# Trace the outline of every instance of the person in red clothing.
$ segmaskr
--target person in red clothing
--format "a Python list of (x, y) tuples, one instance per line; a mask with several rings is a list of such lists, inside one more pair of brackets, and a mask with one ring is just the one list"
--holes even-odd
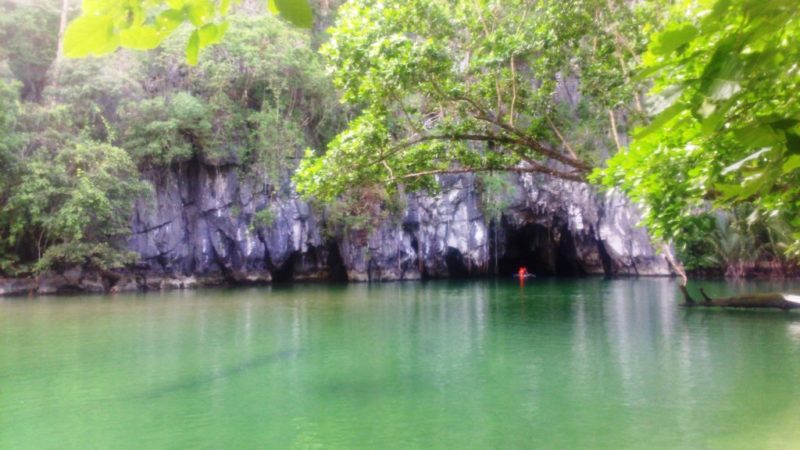
[(528, 272), (526, 267), (520, 267), (518, 271), (518, 275), (520, 279), (522, 279), (526, 278)]

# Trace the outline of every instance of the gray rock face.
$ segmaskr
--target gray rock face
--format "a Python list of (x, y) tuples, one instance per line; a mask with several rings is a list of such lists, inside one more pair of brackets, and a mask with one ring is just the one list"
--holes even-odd
[(258, 283), (297, 280), (379, 281), (491, 275), (509, 276), (522, 266), (540, 275), (670, 275), (667, 261), (654, 251), (646, 231), (636, 226), (640, 216), (619, 193), (598, 194), (588, 185), (532, 175), (511, 176), (512, 193), (500, 220), (488, 221), (481, 210), (481, 198), (473, 175), (441, 176), (438, 194), (407, 194), (405, 211), (398, 217), (385, 220), (369, 231), (357, 231), (332, 237), (325, 234), (325, 215), (300, 199), (288, 183), (277, 188), (267, 180), (242, 180), (235, 165), (216, 166), (196, 161), (151, 175), (152, 195), (136, 204), (129, 247), (141, 255), (141, 265), (130, 273), (110, 276), (74, 269), (61, 273), (47, 273), (35, 279), (0, 280), (0, 295), (48, 294), (118, 290), (185, 288), (205, 285)]
[[(329, 277), (329, 248), (322, 240), (317, 218), (295, 194), (281, 195), (272, 192), (269, 183), (252, 181), (241, 184), (236, 166), (215, 167), (195, 162), (169, 172), (162, 178), (153, 178), (153, 198), (136, 204), (130, 248), (141, 255), (145, 272), (151, 276), (220, 278), (237, 283), (272, 281), (273, 277), (280, 279), (324, 279)], [(268, 209), (273, 221), (256, 225), (255, 212)]]
[[(323, 232), (324, 214), (313, 210), (287, 184), (276, 190), (268, 181), (242, 181), (235, 166), (216, 167), (194, 162), (153, 178), (153, 198), (137, 204), (129, 247), (143, 256), (139, 285), (156, 286), (224, 281), (237, 283), (298, 280), (345, 279), (353, 281), (410, 280), (431, 277), (450, 277), (512, 273), (521, 264), (541, 274), (669, 275), (669, 268), (663, 257), (655, 253), (646, 231), (636, 226), (639, 216), (620, 194), (599, 195), (587, 185), (531, 175), (516, 176), (513, 180), (515, 193), (510, 205), (497, 223), (487, 221), (480, 209), (480, 199), (473, 176), (447, 176), (440, 179), (441, 191), (435, 195), (409, 194), (404, 217), (384, 221), (373, 229), (327, 239)], [(255, 221), (256, 213), (268, 208), (271, 222)]]

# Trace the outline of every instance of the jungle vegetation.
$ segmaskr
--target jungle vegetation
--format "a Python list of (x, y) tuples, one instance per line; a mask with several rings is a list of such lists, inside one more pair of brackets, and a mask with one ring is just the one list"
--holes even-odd
[(739, 277), (760, 260), (793, 271), (800, 248), (800, 107), (798, 103), (800, 14), (790, 0), (539, 0), (349, 0), (335, 10), (339, 3), (272, 0), (254, 13), (248, 2), (204, 0), (133, 1), (85, 0), (81, 9), (67, 1), (33, 2), (1, 0), (0, 63), (0, 272), (25, 273), (84, 258), (101, 267), (118, 267), (131, 259), (124, 251), (125, 223), (135, 201), (146, 201), (146, 182), (171, 166), (198, 160), (208, 164), (237, 163), (247, 176), (261, 177), (276, 186), (291, 175), (296, 190), (341, 212), (349, 207), (386, 214), (364, 203), (396, 204), (395, 196), (411, 190), (435, 190), (437, 174), (479, 172), (488, 216), (501, 215), (503, 173), (526, 173), (623, 192), (643, 209), (644, 222), (656, 240), (673, 245), (687, 269), (714, 269)]

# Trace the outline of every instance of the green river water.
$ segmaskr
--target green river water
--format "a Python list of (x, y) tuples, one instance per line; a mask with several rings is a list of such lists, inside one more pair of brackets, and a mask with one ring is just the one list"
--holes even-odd
[[(246, 289), (219, 289), (134, 295), (0, 299), (0, 449), (77, 448), (481, 448), (743, 448), (800, 449), (800, 313), (779, 311), (689, 310), (678, 307), (678, 293), (673, 280), (530, 280), (523, 289), (516, 282), (494, 281), (281, 286)], [(797, 287), (777, 285), (705, 283), (710, 293)]]

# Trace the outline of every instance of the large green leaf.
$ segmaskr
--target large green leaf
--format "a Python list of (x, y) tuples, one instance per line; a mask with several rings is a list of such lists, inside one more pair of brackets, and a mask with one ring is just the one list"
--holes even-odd
[(684, 45), (692, 41), (699, 33), (697, 29), (693, 24), (685, 23), (668, 28), (654, 36), (650, 50), (653, 54), (667, 56)]
[(213, 24), (209, 24), (198, 29), (199, 43), (199, 49), (219, 42), (227, 28), (227, 22), (220, 25)]
[(119, 39), (114, 33), (114, 22), (112, 17), (104, 15), (99, 15), (95, 16), (82, 16), (76, 19), (70, 24), (65, 33), (64, 40), (64, 52), (67, 57), (99, 56), (113, 52), (118, 47)]
[(787, 158), (782, 167), (782, 173), (787, 174), (800, 168), (800, 155), (792, 155)]
[(124, 47), (139, 50), (147, 50), (155, 48), (161, 43), (166, 35), (166, 33), (162, 33), (152, 26), (141, 26), (137, 27), (134, 27), (123, 30), (119, 33), (120, 44)]
[(198, 30), (195, 30), (191, 35), (186, 48), (186, 54), (187, 62), (191, 65), (196, 65), (198, 61), (198, 57), (200, 48), (199, 41), (200, 41), (199, 34)]
[(659, 130), (661, 128), (686, 109), (686, 105), (682, 102), (678, 101), (671, 106), (665, 109), (652, 120), (646, 127), (638, 129), (635, 133), (635, 137), (639, 139), (643, 138), (652, 133)]
[(180, 26), (184, 19), (184, 12), (180, 10), (170, 9), (162, 12), (155, 18), (156, 25), (162, 33), (171, 33), (179, 26)]
[(187, 15), (191, 23), (197, 27), (200, 27), (212, 20), (214, 16), (214, 12), (215, 4), (210, 0), (193, 0), (185, 5), (185, 10), (187, 11)]
[(776, 130), (771, 126), (767, 124), (758, 124), (748, 127), (734, 130), (734, 134), (739, 142), (746, 147), (755, 148), (760, 148), (770, 146), (782, 142), (785, 138), (783, 133)]
[(311, 28), (313, 21), (313, 14), (307, 0), (268, 0), (268, 8), (274, 13), (278, 12), (281, 16), (296, 26), (303, 28)]
[[(705, 67), (700, 77), (700, 93), (709, 97), (713, 96), (720, 85), (720, 80), (726, 80), (726, 82), (733, 82), (739, 79), (742, 63), (740, 56), (740, 49), (741, 43), (734, 37), (730, 37), (720, 42)], [(724, 81), (722, 86), (725, 86)]]

